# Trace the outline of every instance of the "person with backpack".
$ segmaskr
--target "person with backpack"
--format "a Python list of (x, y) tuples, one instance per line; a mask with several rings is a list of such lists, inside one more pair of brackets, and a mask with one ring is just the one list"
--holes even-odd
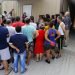
[[(50, 58), (52, 58), (52, 54), (53, 54), (53, 56), (55, 56), (55, 52), (53, 50), (55, 48), (56, 45), (56, 41), (60, 37), (60, 33), (55, 29), (52, 28), (53, 27), (53, 23), (51, 21), (49, 25), (49, 30), (48, 30), (45, 32), (45, 44), (44, 44), (44, 48), (46, 53), (46, 60), (45, 60), (47, 63), (50, 63)], [(57, 34), (57, 37), (56, 37), (56, 34)], [(53, 53), (51, 54), (51, 53)]]

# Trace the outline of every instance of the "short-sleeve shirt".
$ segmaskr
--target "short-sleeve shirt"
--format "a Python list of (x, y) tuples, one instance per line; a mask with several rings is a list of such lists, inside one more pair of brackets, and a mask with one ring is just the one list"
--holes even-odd
[(9, 37), (7, 38), (7, 42), (9, 42), (10, 37), (14, 35), (15, 35), (16, 32), (14, 27), (10, 26), (6, 26), (7, 30), (8, 28), (9, 33)]
[(33, 22), (30, 22), (30, 25), (34, 26), (37, 30), (37, 24)]
[(22, 26), (26, 25), (22, 22), (16, 22), (12, 24), (13, 27)]
[(28, 41), (29, 42), (33, 42), (33, 38), (34, 36), (33, 35), (36, 30), (36, 28), (31, 25), (28, 25), (22, 28), (22, 32), (26, 37), (27, 35)]
[(7, 36), (9, 33), (7, 28), (2, 26), (0, 26), (0, 50), (4, 49), (8, 47), (7, 40)]
[[(21, 33), (17, 34), (19, 33), (16, 34), (12, 36), (11, 35), (10, 42), (11, 43), (19, 49), (21, 51), (18, 53), (23, 53), (26, 49), (25, 47), (25, 43), (29, 41), (28, 40), (26, 36)], [(14, 50), (15, 53), (17, 53), (17, 52), (18, 51)]]

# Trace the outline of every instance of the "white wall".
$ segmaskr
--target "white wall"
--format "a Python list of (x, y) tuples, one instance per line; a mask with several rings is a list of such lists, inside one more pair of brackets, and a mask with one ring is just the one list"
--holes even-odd
[(13, 8), (15, 11), (15, 15), (18, 15), (18, 1), (14, 0), (13, 1), (11, 0), (6, 0), (2, 2), (2, 14), (3, 12), (3, 11), (7, 11), (9, 13)]
[[(36, 17), (35, 18), (39, 17), (37, 16), (43, 14), (47, 14), (47, 13), (52, 15), (53, 14), (58, 14), (60, 11), (60, 1), (62, 0), (13, 0), (9, 1), (11, 0), (7, 0), (2, 3), (2, 7), (3, 11), (5, 10), (9, 12), (12, 8), (14, 8), (16, 12), (16, 14), (22, 16), (23, 10), (23, 5), (28, 4), (28, 5), (32, 5), (32, 15)], [(11, 3), (11, 1), (12, 1), (12, 2)]]
[[(47, 13), (52, 15), (53, 14), (58, 14), (60, 11), (60, 0), (19, 0), (19, 3), (21, 3), (20, 6), (22, 10), (24, 4), (31, 4), (32, 6), (32, 15), (36, 17), (34, 18), (37, 18), (39, 14), (47, 14)], [(22, 12), (21, 11), (21, 13), (22, 13)]]

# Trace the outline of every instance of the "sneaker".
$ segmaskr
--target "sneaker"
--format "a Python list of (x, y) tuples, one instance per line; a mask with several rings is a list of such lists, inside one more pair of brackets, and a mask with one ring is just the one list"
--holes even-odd
[(52, 56), (53, 61), (55, 58), (55, 56)]
[(46, 63), (50, 64), (50, 60), (45, 60)]
[(39, 59), (36, 59), (36, 62), (39, 62)]
[(25, 68), (25, 70), (21, 72), (21, 74), (25, 73), (27, 70), (27, 68)]
[(18, 73), (18, 70), (13, 68), (14, 73)]

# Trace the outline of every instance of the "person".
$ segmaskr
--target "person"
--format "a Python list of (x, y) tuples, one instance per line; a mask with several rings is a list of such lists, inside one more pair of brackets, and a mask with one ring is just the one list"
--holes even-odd
[(50, 20), (50, 15), (48, 14), (46, 14), (46, 18)]
[(15, 35), (16, 32), (14, 27), (11, 26), (12, 22), (10, 19), (7, 19), (6, 22), (6, 28), (8, 29), (9, 33), (9, 37), (7, 38), (7, 42), (9, 42), (10, 37), (14, 35)]
[[(60, 33), (56, 30), (51, 27), (53, 27), (53, 23), (52, 22), (48, 25), (50, 26), (49, 31), (48, 29), (45, 33), (45, 40), (44, 47), (46, 55), (46, 60), (44, 60), (48, 63), (50, 63), (50, 58), (51, 60), (53, 54), (54, 58), (56, 54), (55, 53), (53, 50), (55, 48), (56, 44), (56, 40), (60, 37)], [(57, 33), (57, 38), (56, 36)], [(51, 55), (51, 53), (52, 53), (52, 54)]]
[[(0, 70), (4, 70), (4, 68), (3, 64), (1, 60), (1, 56), (0, 59)], [(0, 26), (3, 26), (2, 23)], [(0, 15), (0, 17), (1, 17), (1, 16)]]
[(72, 21), (71, 23), (70, 13), (68, 12), (65, 13), (64, 21), (65, 27), (66, 39), (66, 45), (68, 45), (69, 38), (69, 34), (71, 25)]
[(36, 55), (36, 60), (37, 62), (41, 60), (42, 60), (43, 55), (44, 51), (44, 38), (45, 40), (44, 35), (45, 37), (44, 25), (41, 25), (39, 30), (37, 30), (37, 36), (35, 42), (34, 54)]
[(12, 24), (13, 27), (22, 26), (24, 26), (26, 24), (20, 21), (20, 17), (18, 15), (16, 18), (16, 22)]
[(32, 16), (30, 16), (30, 25), (34, 26), (37, 30), (37, 25), (38, 24), (34, 23), (34, 17)]
[(2, 18), (5, 19), (9, 18), (8, 17), (8, 15), (7, 11), (4, 11), (3, 15), (2, 13)]
[(11, 59), (10, 58), (10, 54), (7, 42), (7, 38), (9, 34), (8, 29), (6, 27), (2, 26), (1, 27), (2, 19), (0, 17), (0, 57), (2, 61), (2, 63), (4, 66), (5, 71), (5, 75), (8, 75), (9, 71), (8, 68), (8, 64), (7, 60)]
[(62, 17), (62, 21), (64, 22), (65, 13), (64, 12), (60, 12), (60, 16)]
[(60, 38), (58, 40), (58, 44), (59, 52), (59, 56), (61, 56), (61, 51), (63, 48), (63, 42), (65, 38), (65, 25), (62, 21), (62, 17), (60, 16), (58, 16), (57, 19), (57, 21), (59, 24), (58, 30), (61, 34)]
[(40, 28), (41, 24), (44, 24), (45, 26), (45, 16), (44, 15), (40, 15), (39, 18), (38, 30)]
[[(12, 36), (11, 37), (9, 43), (10, 47), (13, 48), (14, 52), (14, 56), (13, 54), (14, 57), (13, 70), (16, 74), (18, 71), (18, 62), (20, 56), (20, 61), (21, 69), (21, 73), (24, 73), (26, 70), (26, 63), (25, 65), (26, 58), (26, 48), (28, 48), (27, 44), (28, 40), (26, 36), (21, 33), (21, 28), (22, 27), (18, 26), (16, 28), (16, 34)], [(25, 46), (26, 46), (26, 47), (25, 48)]]
[(8, 17), (15, 17), (15, 10), (13, 8), (9, 13), (10, 16)]
[(27, 36), (29, 44), (28, 54), (27, 65), (28, 65), (31, 59), (32, 54), (34, 45), (33, 40), (36, 35), (36, 28), (31, 25), (30, 24), (30, 18), (26, 18), (25, 20), (26, 24), (26, 26), (22, 28), (22, 33), (26, 36)]
[[(7, 28), (9, 33), (9, 37), (7, 37), (7, 38), (8, 46), (9, 44), (10, 37), (16, 34), (15, 28), (10, 25), (12, 25), (12, 21), (9, 19), (7, 19), (6, 22), (6, 28)], [(13, 51), (11, 47), (9, 46), (10, 54), (11, 54), (11, 59), (7, 62), (11, 63), (12, 62), (13, 64)], [(12, 68), (12, 65), (11, 66)]]
[(24, 23), (24, 20), (27, 16), (25, 11), (22, 16), (22, 20)]
[(1, 25), (6, 27), (6, 19), (2, 20), (2, 21)]
[(16, 22), (15, 17), (13, 17), (11, 18), (12, 24)]
[[(44, 30), (46, 31), (50, 28), (49, 27), (50, 20), (49, 20), (46, 18)], [(54, 30), (55, 28), (55, 26), (53, 25)]]

